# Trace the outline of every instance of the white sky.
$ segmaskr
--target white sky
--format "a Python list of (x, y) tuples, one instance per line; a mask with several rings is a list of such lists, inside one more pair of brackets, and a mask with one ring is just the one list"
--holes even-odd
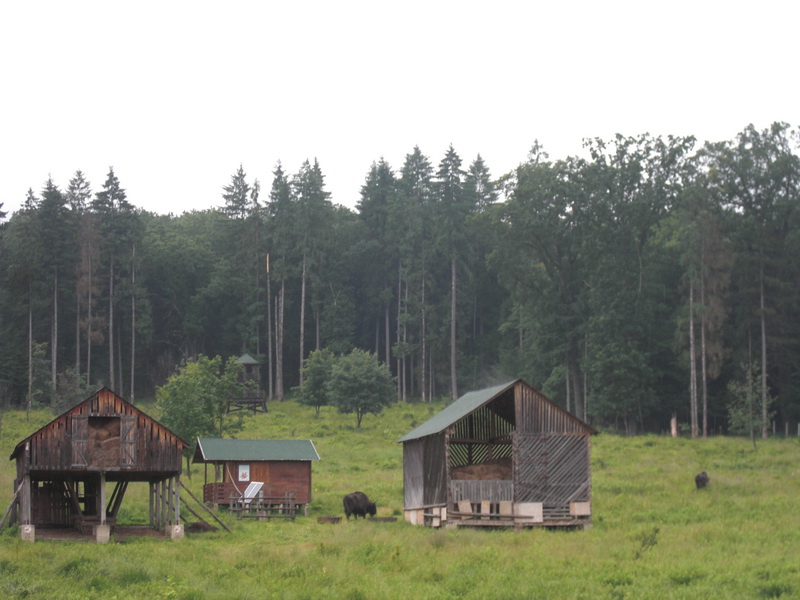
[(291, 176), (306, 159), (318, 159), (334, 202), (355, 207), (369, 165), (383, 155), (397, 172), (416, 144), (436, 166), (451, 142), (467, 167), (479, 152), (497, 177), (524, 161), (537, 138), (554, 159), (581, 152), (582, 138), (621, 134), (696, 135), (700, 141), (731, 139), (750, 122), (760, 129), (777, 120), (800, 126), (799, 2), (779, 1), (508, 1), (267, 1), (7, 1), (0, 3), (0, 201), (9, 213), (19, 207), (30, 187), (38, 196), (49, 174), (63, 190), (77, 169), (82, 169), (97, 192), (112, 165), (132, 205), (162, 214), (221, 206), (221, 192), (241, 162), (251, 182), (258, 177), (265, 199), (278, 159)]

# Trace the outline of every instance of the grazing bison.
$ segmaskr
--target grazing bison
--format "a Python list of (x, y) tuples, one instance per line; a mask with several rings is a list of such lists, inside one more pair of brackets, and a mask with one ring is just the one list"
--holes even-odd
[(704, 471), (695, 476), (695, 481), (697, 489), (701, 489), (707, 486), (709, 482), (709, 475)]
[(375, 516), (376, 512), (376, 506), (375, 502), (371, 502), (367, 496), (360, 491), (345, 495), (343, 499), (344, 510), (348, 520), (352, 514), (357, 518), (360, 516), (366, 518), (366, 515)]

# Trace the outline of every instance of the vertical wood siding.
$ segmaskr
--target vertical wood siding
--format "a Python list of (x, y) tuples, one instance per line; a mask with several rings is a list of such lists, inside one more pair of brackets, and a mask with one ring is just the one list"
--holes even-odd
[[(27, 441), (29, 452), (23, 448), (17, 455), (18, 474), (30, 471), (76, 471), (97, 470), (139, 472), (174, 473), (181, 471), (183, 443), (177, 436), (149, 417), (105, 388), (60, 416), (33, 434)], [(111, 452), (98, 450), (99, 445), (92, 446), (93, 437), (105, 428), (117, 438), (109, 441), (114, 447)]]

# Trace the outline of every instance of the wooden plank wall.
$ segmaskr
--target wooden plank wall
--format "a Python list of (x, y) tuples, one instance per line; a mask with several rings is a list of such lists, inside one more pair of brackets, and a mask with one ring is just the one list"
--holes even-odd
[[(266, 496), (282, 496), (287, 492), (295, 492), (295, 502), (299, 504), (309, 504), (312, 499), (312, 472), (311, 461), (251, 461), (249, 462), (233, 462), (225, 463), (223, 470), (223, 480), (231, 483), (231, 476), (237, 486), (242, 492), (250, 481), (259, 481), (264, 483), (264, 492)], [(238, 464), (248, 464), (251, 478), (247, 481), (238, 481)]]
[(423, 439), (417, 439), (403, 443), (404, 496), (404, 506), (407, 508), (417, 508), (423, 506), (423, 493), (425, 477), (424, 468), (424, 450)]
[(448, 474), (447, 465), (448, 461), (446, 451), (446, 433), (428, 436), (422, 439), (423, 451), (424, 484), (423, 495), (423, 505), (441, 504), (447, 502), (447, 482)]
[(517, 406), (516, 411), (517, 418), (516, 431), (524, 433), (552, 432), (557, 433), (580, 433), (588, 435), (592, 432), (585, 424), (556, 405), (532, 388), (519, 383), (515, 386), (517, 390), (516, 399)]
[[(181, 471), (183, 442), (179, 438), (157, 422), (107, 390), (102, 390), (96, 394), (65, 413), (32, 435), (29, 441), (30, 449), (29, 457), (23, 450), (17, 458), (18, 475), (30, 470), (53, 471), (76, 471), (101, 468), (105, 470), (123, 470), (141, 472), (173, 473)], [(133, 424), (126, 433), (125, 452), (120, 454), (119, 465), (93, 464), (91, 454), (91, 448), (86, 448), (86, 465), (77, 464), (74, 443), (75, 423), (94, 417), (117, 418)]]
[(311, 484), (311, 461), (276, 461), (271, 463), (269, 486), (265, 494), (269, 496), (281, 496), (288, 492), (294, 492), (296, 504), (307, 504), (311, 502), (312, 491)]

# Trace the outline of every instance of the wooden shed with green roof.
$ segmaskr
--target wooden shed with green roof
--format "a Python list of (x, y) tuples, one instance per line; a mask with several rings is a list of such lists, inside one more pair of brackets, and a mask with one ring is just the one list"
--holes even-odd
[(209, 474), (206, 468), (203, 495), (204, 502), (216, 505), (230, 505), (241, 497), (252, 482), (263, 483), (262, 492), (268, 498), (280, 498), (292, 493), (295, 504), (308, 506), (312, 500), (312, 462), (320, 459), (313, 442), (308, 440), (228, 439), (210, 438), (198, 438), (193, 462), (214, 466), (213, 481), (209, 481)]
[(591, 520), (590, 436), (597, 431), (554, 403), (521, 379), (466, 394), (399, 440), (403, 445), (405, 519), (411, 523), (435, 526), (587, 526)]

